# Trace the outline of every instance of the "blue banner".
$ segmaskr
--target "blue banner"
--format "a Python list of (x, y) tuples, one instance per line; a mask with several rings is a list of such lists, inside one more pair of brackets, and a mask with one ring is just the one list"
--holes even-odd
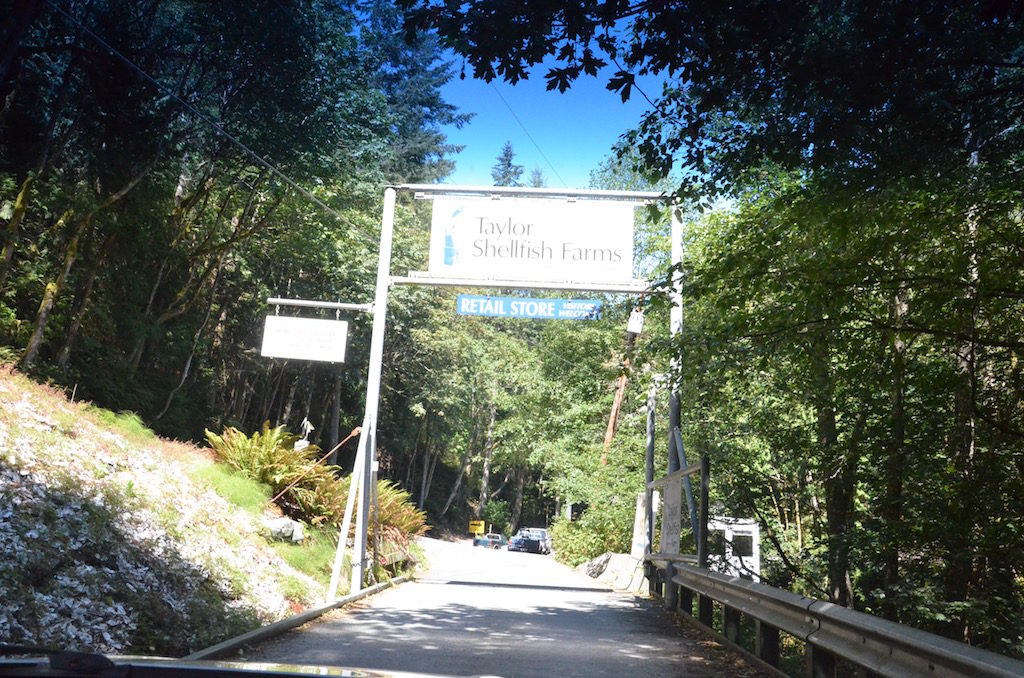
[(550, 319), (589, 320), (599, 319), (602, 301), (589, 300), (553, 299), (513, 297), (502, 297), (459, 294), (457, 298), (457, 313), (461, 315), (472, 315), (494, 317)]

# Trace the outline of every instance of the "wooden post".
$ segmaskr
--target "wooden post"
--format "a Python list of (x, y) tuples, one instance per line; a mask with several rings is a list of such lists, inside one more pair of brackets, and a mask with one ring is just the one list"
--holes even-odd
[(805, 648), (806, 666), (806, 671), (808, 678), (836, 678), (836, 663), (835, 656), (828, 651), (808, 643)]
[(713, 599), (707, 596), (698, 594), (698, 620), (703, 624), (709, 628), (713, 626)]
[(729, 640), (734, 643), (738, 642), (739, 634), (740, 612), (734, 608), (724, 604), (722, 606), (722, 623), (723, 635)]
[(665, 579), (665, 585), (663, 603), (664, 608), (675, 611), (678, 607), (678, 586), (672, 580), (675, 573), (675, 566), (673, 562), (669, 561), (666, 566)]
[(686, 587), (680, 586), (678, 591), (679, 603), (679, 610), (688, 616), (693, 617), (693, 590)]
[(774, 667), (778, 667), (780, 658), (779, 645), (779, 629), (760, 620), (755, 619), (755, 653), (761, 660)]

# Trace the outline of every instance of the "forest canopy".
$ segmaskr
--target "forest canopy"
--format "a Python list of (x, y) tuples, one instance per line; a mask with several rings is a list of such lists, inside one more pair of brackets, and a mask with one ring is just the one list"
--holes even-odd
[[(399, 288), (390, 297), (379, 438), (381, 474), (408, 489), (436, 523), (478, 516), (501, 528), (552, 522), (560, 556), (575, 561), (628, 546), (637, 491), (643, 488), (644, 399), (652, 381), (676, 359), (670, 381), (681, 395), (684, 447), (712, 459), (713, 512), (761, 522), (766, 582), (1024, 657), (1024, 270), (1023, 185), (1024, 9), (1007, 2), (679, 3), (372, 0), (352, 4), (313, 0), (212, 3), (193, 0), (0, 1), (0, 352), (24, 371), (112, 409), (136, 411), (162, 434), (198, 440), (204, 429), (260, 430), (266, 421), (295, 430), (307, 418), (324, 450), (362, 420), (369, 324), (353, 320), (346, 366), (263, 359), (256, 348), (269, 296), (364, 302), (372, 297), (383, 186), (440, 181), (451, 171), (457, 151), (441, 131), (468, 119), (442, 98), (441, 87), (458, 72), (510, 81), (539, 76), (569, 97), (578, 78), (601, 77), (623, 97), (648, 96), (652, 109), (591, 178), (594, 188), (660, 190), (675, 200), (686, 223), (684, 263), (674, 272), (666, 265), (667, 202), (638, 218), (638, 267), (661, 283), (683, 274), (684, 330), (669, 338), (664, 305), (646, 299), (649, 332), (632, 345), (621, 332), (634, 300), (607, 298), (604, 318), (578, 325), (456, 317), (451, 291)], [(426, 259), (429, 204), (402, 198), (397, 215), (394, 269), (418, 269)], [(496, 160), (495, 182), (524, 182), (510, 145)], [(603, 440), (618, 383), (625, 385), (618, 431), (607, 445)], [(640, 91), (641, 76), (664, 82), (660, 92)], [(332, 460), (350, 465), (351, 449)]]
[(658, 76), (664, 83), (651, 111), (628, 139), (642, 173), (656, 178), (678, 173), (674, 194), (712, 211), (690, 222), (684, 266), (686, 322), (671, 346), (684, 403), (683, 430), (690, 448), (710, 453), (716, 470), (712, 482), (724, 511), (758, 517), (778, 559), (774, 583), (1019, 656), (1024, 653), (1024, 396), (1020, 357), (1024, 327), (1024, 236), (1020, 171), (1024, 141), (1024, 11), (1018, 3), (861, 1), (823, 4), (787, 1), (764, 3), (499, 2), (451, 3), (435, 0), (403, 0), (410, 36), (426, 28), (438, 31), (478, 78), (514, 81), (541, 72), (552, 89), (569, 92), (577, 78), (601, 77), (624, 98), (635, 95), (638, 76)]

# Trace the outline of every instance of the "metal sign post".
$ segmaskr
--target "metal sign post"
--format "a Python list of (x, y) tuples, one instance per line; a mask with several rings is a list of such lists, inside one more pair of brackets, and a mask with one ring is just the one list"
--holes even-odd
[(374, 472), (376, 465), (376, 437), (388, 292), (390, 285), (390, 264), (392, 248), (396, 191), (394, 187), (385, 188), (375, 298), (372, 312), (373, 318), (367, 384), (365, 423), (360, 434), (359, 447), (362, 462), (358, 512), (356, 516), (356, 530), (350, 592), (354, 593), (362, 589), (367, 569), (370, 564), (367, 555), (367, 539)]

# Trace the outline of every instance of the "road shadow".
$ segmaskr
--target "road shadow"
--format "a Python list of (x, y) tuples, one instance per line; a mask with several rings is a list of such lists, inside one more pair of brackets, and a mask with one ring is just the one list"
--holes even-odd
[[(246, 661), (271, 661), (371, 669), (461, 675), (592, 677), (615, 676), (686, 676), (697, 677), (723, 675), (713, 655), (698, 642), (684, 636), (662, 609), (642, 599), (619, 595), (614, 606), (590, 591), (567, 589), (572, 595), (558, 605), (530, 603), (565, 587), (499, 587), (484, 586), (480, 605), (451, 602), (415, 609), (367, 608), (352, 610), (323, 623), (315, 624), (248, 651)], [(508, 609), (504, 603), (489, 606), (485, 594), (498, 588), (531, 589), (541, 594), (522, 601), (522, 609)], [(609, 595), (607, 588), (598, 593)]]

